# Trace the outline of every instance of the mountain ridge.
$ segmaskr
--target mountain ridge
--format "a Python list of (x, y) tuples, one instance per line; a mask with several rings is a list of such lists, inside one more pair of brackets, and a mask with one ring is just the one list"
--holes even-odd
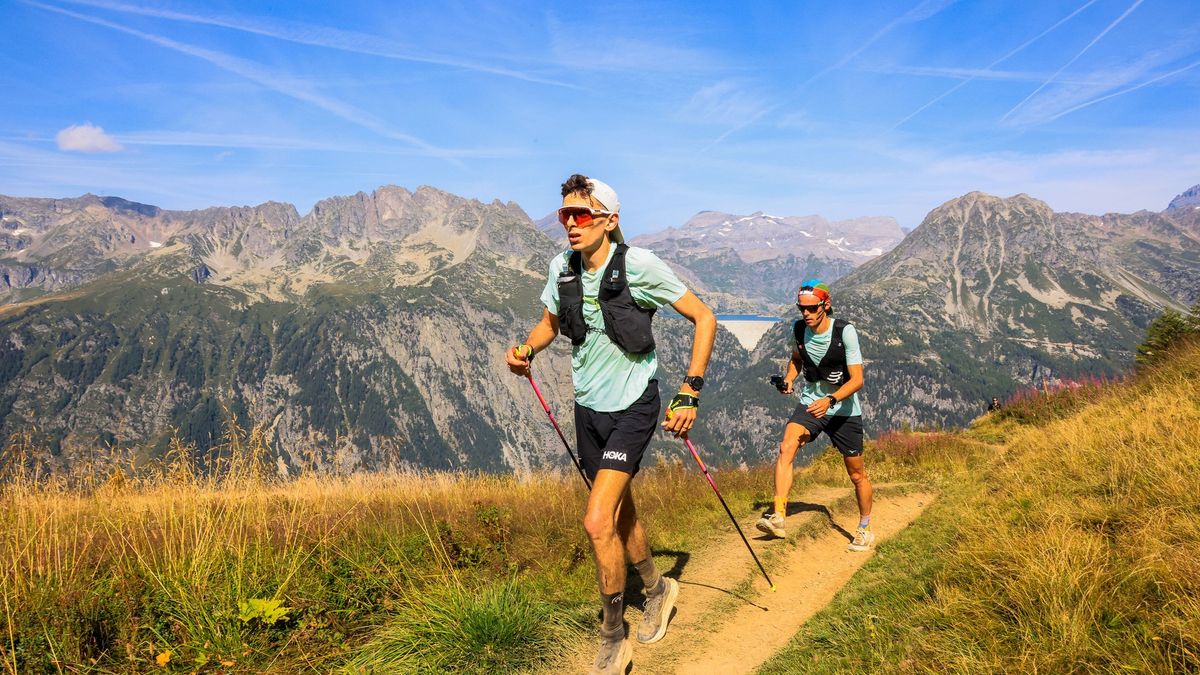
[[(537, 319), (547, 260), (561, 251), (514, 202), (468, 200), (434, 188), (385, 187), (321, 200), (304, 216), (284, 202), (174, 213), (116, 198), (89, 197), (77, 203), (0, 198), (1, 267), (40, 266), (43, 275), (80, 276), (66, 293), (11, 286), (0, 311), (0, 434), (37, 425), (53, 436), (63, 456), (113, 435), (113, 420), (128, 418), (130, 440), (160, 452), (172, 427), (202, 448), (211, 445), (226, 409), (243, 425), (266, 419), (278, 447), (311, 447), (316, 465), (333, 472), (391, 465), (523, 472), (561, 461), (561, 450), (534, 408), (521, 410), (528, 388), (505, 370), (498, 356)], [(750, 307), (790, 307), (800, 277), (833, 278), (835, 310), (859, 326), (868, 363), (864, 407), (874, 430), (907, 425), (959, 425), (973, 417), (985, 399), (1031, 385), (1120, 372), (1148, 323), (1164, 306), (1185, 307), (1200, 297), (1200, 217), (1194, 209), (1095, 215), (1059, 212), (1025, 193), (1003, 198), (975, 191), (938, 205), (896, 248), (862, 264), (792, 254), (749, 264), (728, 247), (690, 257), (685, 246), (663, 255), (718, 311), (739, 301)], [(694, 435), (725, 462), (756, 462), (770, 455), (772, 443), (762, 431), (785, 419), (793, 403), (765, 385), (790, 353), (788, 320), (770, 329), (753, 352), (745, 352), (723, 328), (710, 366), (704, 420)], [(666, 313), (657, 324), (664, 384), (682, 377), (690, 345), (689, 324)], [(543, 389), (560, 417), (571, 405), (567, 346), (560, 341), (537, 360)], [(733, 228), (719, 212), (709, 212), (704, 228)], [(676, 451), (670, 439), (657, 438), (649, 456)], [(301, 466), (303, 458), (279, 456), (284, 466)], [(735, 294), (752, 288), (751, 301)]]

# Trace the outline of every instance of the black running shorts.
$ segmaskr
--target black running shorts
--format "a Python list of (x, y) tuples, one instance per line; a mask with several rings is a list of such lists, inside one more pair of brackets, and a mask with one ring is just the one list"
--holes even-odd
[(631, 477), (637, 473), (643, 454), (659, 424), (660, 402), (657, 380), (651, 380), (642, 396), (627, 409), (615, 412), (597, 412), (576, 403), (574, 410), (577, 441), (581, 462), (588, 479), (593, 481), (599, 469), (610, 469), (628, 473)]
[(823, 432), (827, 434), (835, 448), (845, 457), (851, 457), (862, 456), (864, 449), (862, 419), (860, 415), (852, 416), (833, 416), (827, 415), (818, 419), (807, 411), (807, 404), (801, 403), (789, 419), (789, 423), (795, 423), (801, 425), (809, 431), (811, 440), (815, 440), (818, 435)]

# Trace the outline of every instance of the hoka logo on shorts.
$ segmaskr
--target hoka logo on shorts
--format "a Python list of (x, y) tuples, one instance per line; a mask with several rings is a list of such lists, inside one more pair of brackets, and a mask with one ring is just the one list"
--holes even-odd
[(623, 452), (613, 451), (605, 451), (602, 456), (604, 460), (613, 460), (617, 461), (626, 462), (627, 460), (627, 454)]

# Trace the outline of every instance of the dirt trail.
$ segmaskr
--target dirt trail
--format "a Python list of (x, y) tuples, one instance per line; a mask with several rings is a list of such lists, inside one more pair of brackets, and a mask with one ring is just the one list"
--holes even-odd
[[(634, 673), (752, 673), (788, 642), (806, 620), (826, 605), (875, 552), (852, 553), (846, 550), (857, 515), (830, 515), (834, 501), (853, 497), (850, 489), (815, 488), (789, 503), (788, 534), (798, 533), (798, 544), (767, 538), (752, 525), (757, 516), (739, 522), (756, 552), (766, 565), (778, 590), (772, 594), (737, 534), (730, 527), (729, 536), (693, 554), (678, 577), (681, 588), (676, 613), (666, 637), (657, 644), (645, 645), (634, 642)], [(935, 497), (931, 493), (890, 494), (876, 495), (872, 523), (877, 545), (908, 526)], [(577, 672), (587, 672), (594, 647), (590, 642), (572, 665)], [(626, 617), (634, 633), (641, 614), (636, 607), (627, 610)]]

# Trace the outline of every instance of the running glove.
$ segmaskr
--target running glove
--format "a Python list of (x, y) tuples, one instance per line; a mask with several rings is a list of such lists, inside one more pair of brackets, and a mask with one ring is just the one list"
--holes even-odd
[(682, 392), (675, 394), (668, 407), (668, 417), (673, 416), (674, 412), (679, 410), (690, 409), (694, 410), (698, 408), (699, 404), (699, 398)]

